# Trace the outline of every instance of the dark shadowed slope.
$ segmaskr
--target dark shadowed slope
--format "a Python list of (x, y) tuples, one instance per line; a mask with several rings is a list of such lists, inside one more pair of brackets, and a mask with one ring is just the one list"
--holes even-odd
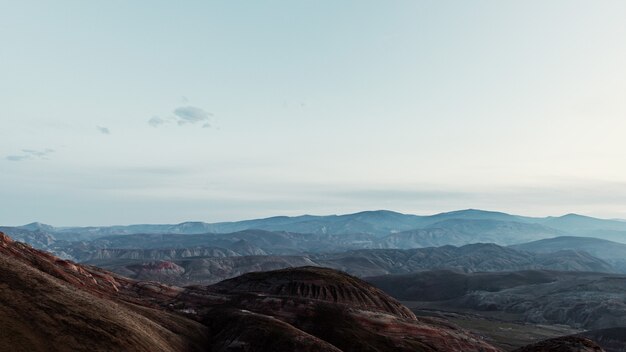
[(605, 352), (599, 345), (592, 341), (582, 337), (568, 336), (566, 337), (561, 337), (538, 342), (538, 343), (523, 347), (514, 351), (515, 352)]
[(473, 291), (482, 291), (495, 292), (519, 286), (543, 284), (554, 282), (558, 279), (558, 272), (528, 270), (524, 271), (489, 273), (475, 273), (469, 274), (444, 270), (435, 270), (401, 275), (386, 275), (366, 278), (366, 280), (396, 298), (408, 301), (431, 301), (446, 300), (461, 297)]
[(626, 351), (626, 327), (614, 327), (616, 328), (611, 328), (587, 331), (577, 335), (588, 338), (594, 341), (604, 349), (608, 352), (622, 352)]
[(412, 306), (436, 307), (440, 310), (486, 312), (491, 314), (512, 315), (526, 322), (544, 324), (564, 324), (576, 328), (593, 329), (626, 326), (626, 275), (584, 272), (531, 271), (504, 273), (481, 273), (463, 274), (446, 271), (422, 272), (405, 275), (395, 275), (367, 278), (369, 282), (402, 300), (428, 302)]

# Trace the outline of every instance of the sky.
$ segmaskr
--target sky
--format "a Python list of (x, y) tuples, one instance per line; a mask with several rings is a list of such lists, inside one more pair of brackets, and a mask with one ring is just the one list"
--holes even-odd
[(626, 1), (527, 1), (158, 1), (12, 1), (0, 1), (0, 225), (18, 225), (36, 221), (59, 225), (101, 225), (143, 223), (174, 223), (191, 220), (214, 222), (279, 215), (330, 214), (383, 209), (423, 215), (471, 207), (533, 216), (560, 215), (572, 212), (607, 218), (626, 218)]

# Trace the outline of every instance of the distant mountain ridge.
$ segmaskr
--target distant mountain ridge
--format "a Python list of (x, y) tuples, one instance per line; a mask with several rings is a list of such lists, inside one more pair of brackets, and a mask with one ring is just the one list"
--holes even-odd
[[(323, 216), (305, 215), (292, 217), (280, 216), (234, 222), (209, 223), (199, 222), (186, 222), (172, 225), (146, 224), (122, 226), (87, 227), (55, 227), (40, 223), (33, 223), (18, 227), (0, 227), (2, 231), (20, 240), (64, 258), (79, 261), (110, 257), (143, 258), (155, 260), (199, 256), (282, 255), (299, 255), (311, 253), (325, 253), (364, 249), (403, 249), (437, 247), (448, 245), (461, 246), (474, 243), (494, 243), (501, 246), (516, 245), (551, 238), (571, 236), (581, 236), (588, 231), (587, 237), (592, 237), (626, 242), (626, 222), (593, 218), (572, 214), (559, 217), (535, 218), (514, 215), (498, 212), (468, 209), (425, 216), (403, 214), (387, 210), (367, 211), (352, 214)], [(622, 267), (626, 271), (626, 264), (611, 259), (612, 264)], [(578, 251), (585, 251), (584, 247), (571, 248)], [(153, 250), (150, 255), (141, 250)]]
[(467, 209), (424, 216), (400, 213), (387, 210), (365, 211), (351, 214), (319, 216), (314, 215), (288, 216), (279, 216), (241, 221), (209, 223), (196, 221), (176, 224), (147, 224), (108, 226), (76, 227), (55, 227), (37, 222), (17, 227), (26, 230), (36, 230), (59, 234), (83, 233), (96, 237), (115, 235), (146, 233), (191, 234), (214, 233), (228, 233), (252, 229), (319, 234), (347, 234), (362, 233), (383, 236), (399, 232), (424, 228), (447, 220), (486, 220), (539, 225), (566, 233), (578, 235), (589, 233), (593, 236), (605, 232), (624, 233), (626, 238), (626, 221), (600, 219), (574, 214), (569, 214), (558, 217), (527, 217), (498, 212), (473, 209)]

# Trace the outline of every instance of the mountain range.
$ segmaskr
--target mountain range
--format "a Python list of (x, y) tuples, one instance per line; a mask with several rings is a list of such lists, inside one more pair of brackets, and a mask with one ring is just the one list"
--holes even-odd
[[(362, 249), (406, 249), (432, 247), (448, 245), (461, 246), (474, 243), (494, 243), (502, 246), (523, 244), (529, 242), (559, 237), (570, 238), (583, 234), (626, 242), (626, 222), (591, 218), (572, 214), (559, 217), (535, 218), (472, 209), (425, 216), (409, 215), (386, 211), (369, 211), (346, 215), (320, 216), (305, 215), (294, 217), (281, 216), (262, 219), (222, 223), (187, 222), (175, 225), (140, 225), (97, 227), (55, 227), (39, 223), (33, 223), (18, 227), (0, 227), (6, 233), (37, 248), (49, 251), (60, 257), (77, 261), (85, 261), (105, 258), (162, 259), (176, 259), (193, 256), (297, 255), (348, 251)], [(621, 262), (602, 256), (603, 251), (597, 251), (592, 254), (612, 263), (621, 270), (626, 270)], [(586, 250), (578, 246), (573, 246), (574, 250)]]
[(92, 239), (103, 236), (145, 233), (160, 234), (184, 234), (229, 233), (252, 229), (272, 231), (281, 231), (314, 234), (368, 234), (380, 237), (400, 232), (426, 228), (448, 228), (444, 221), (453, 220), (480, 220), (522, 224), (533, 224), (538, 226), (530, 227), (536, 232), (546, 231), (550, 234), (557, 232), (563, 234), (567, 233), (578, 236), (601, 237), (605, 236), (626, 240), (626, 229), (626, 222), (617, 220), (607, 220), (572, 214), (556, 217), (546, 217), (542, 218), (513, 215), (500, 212), (470, 209), (423, 216), (404, 214), (386, 210), (366, 211), (352, 214), (323, 216), (305, 215), (292, 217), (282, 216), (233, 222), (206, 223), (202, 222), (186, 222), (178, 224), (155, 225), (151, 224), (119, 226), (85, 227), (56, 227), (36, 222), (18, 227), (25, 230), (38, 231), (56, 234), (58, 240), (79, 239)]

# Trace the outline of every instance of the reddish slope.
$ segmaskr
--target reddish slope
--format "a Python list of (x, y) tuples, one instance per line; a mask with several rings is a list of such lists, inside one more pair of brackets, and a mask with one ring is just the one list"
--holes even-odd
[(110, 298), (130, 282), (101, 271), (85, 268), (33, 249), (23, 244), (11, 240), (0, 233), (0, 311), (0, 351), (112, 351), (202, 351), (208, 342), (207, 328), (196, 322), (170, 313)]

